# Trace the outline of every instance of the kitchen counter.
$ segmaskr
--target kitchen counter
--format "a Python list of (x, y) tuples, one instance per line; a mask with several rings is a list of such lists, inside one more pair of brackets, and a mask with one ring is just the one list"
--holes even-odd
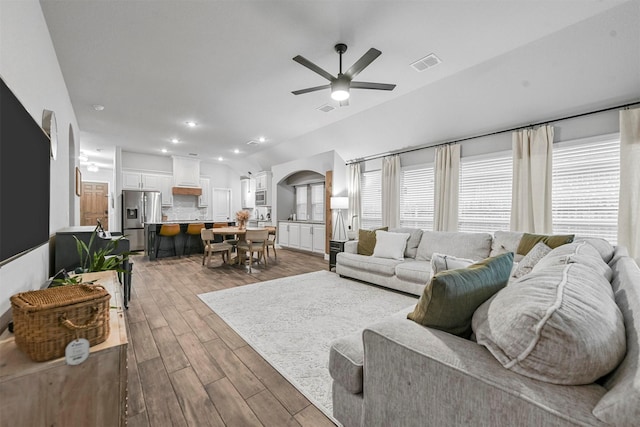
[[(171, 254), (174, 243), (169, 239), (164, 239), (161, 246), (158, 251), (161, 255), (156, 254), (155, 249), (155, 244), (158, 233), (162, 224), (179, 224), (181, 231), (175, 238), (175, 245), (178, 257), (186, 252), (192, 253), (202, 253), (201, 242), (200, 238), (195, 238), (187, 239), (186, 231), (189, 224), (196, 223), (204, 223), (205, 228), (212, 228), (214, 223), (219, 221), (207, 220), (172, 220), (170, 221), (151, 222), (145, 224), (144, 230), (146, 242), (146, 250), (145, 254), (151, 260), (168, 256), (174, 256)], [(235, 222), (225, 222), (230, 226), (235, 225)], [(190, 246), (186, 249), (185, 245), (188, 241)]]
[(323, 221), (302, 220), (280, 220), (278, 222), (298, 223), (313, 224), (325, 224), (325, 222)]
[(146, 224), (152, 225), (153, 224), (161, 224), (159, 225), (166, 224), (184, 224), (199, 223), (212, 224), (218, 221), (215, 221), (211, 219), (205, 219), (201, 220), (171, 220), (161, 221), (147, 222)]

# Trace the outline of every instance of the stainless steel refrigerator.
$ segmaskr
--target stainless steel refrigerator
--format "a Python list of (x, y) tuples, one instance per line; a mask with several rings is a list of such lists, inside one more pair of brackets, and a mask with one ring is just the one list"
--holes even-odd
[(138, 191), (124, 190), (122, 193), (122, 222), (123, 234), (130, 240), (130, 251), (145, 250), (146, 239), (145, 238), (145, 224), (152, 223), (158, 223), (162, 221), (161, 200), (161, 193), (157, 191)]

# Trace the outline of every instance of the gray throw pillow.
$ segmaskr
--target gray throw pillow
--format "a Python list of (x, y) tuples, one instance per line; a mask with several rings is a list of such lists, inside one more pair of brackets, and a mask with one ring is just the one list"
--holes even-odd
[(520, 262), (519, 262), (517, 267), (513, 273), (511, 277), (519, 278), (531, 272), (534, 266), (548, 254), (553, 250), (542, 242), (538, 242)]
[(612, 370), (620, 363), (626, 352), (625, 329), (621, 313), (613, 298), (612, 288), (605, 278), (589, 267), (578, 263), (550, 266), (538, 271), (539, 263), (531, 273), (513, 282), (496, 294), (494, 298), (481, 305), (473, 315), (472, 326), (478, 344), (485, 346), (504, 367), (528, 377), (555, 384), (572, 385), (590, 384)]
[(444, 271), (434, 275), (425, 288), (413, 312), (406, 317), (420, 324), (466, 338), (471, 335), (471, 319), (475, 310), (485, 301), (507, 284), (513, 263), (513, 254), (512, 252), (488, 258), (466, 268)]

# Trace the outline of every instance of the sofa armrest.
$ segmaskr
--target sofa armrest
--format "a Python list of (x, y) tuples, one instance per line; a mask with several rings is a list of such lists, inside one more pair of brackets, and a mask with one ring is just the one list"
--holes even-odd
[(599, 385), (569, 386), (555, 385), (525, 377), (502, 367), (486, 348), (474, 342), (437, 330), (424, 327), (410, 320), (394, 318), (372, 325), (363, 331), (364, 348), (363, 387), (365, 411), (364, 425), (380, 425), (380, 420), (413, 420), (404, 425), (420, 425), (420, 421), (429, 420), (430, 425), (515, 425), (524, 423), (528, 425), (601, 424), (590, 412), (606, 390)]
[(357, 250), (358, 240), (349, 240), (344, 243), (344, 252), (356, 254)]

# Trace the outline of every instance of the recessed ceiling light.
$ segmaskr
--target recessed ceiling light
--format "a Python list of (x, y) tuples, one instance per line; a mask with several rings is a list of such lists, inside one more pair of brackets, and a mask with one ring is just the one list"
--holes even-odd
[(87, 165), (87, 170), (90, 172), (98, 172), (99, 170), (98, 166), (94, 163), (91, 163), (88, 167)]
[(170, 141), (175, 144), (179, 143), (181, 141), (177, 138), (172, 138)]
[(239, 154), (240, 152), (240, 150), (236, 148), (236, 150), (235, 148), (233, 152), (236, 154)]
[(79, 157), (78, 155), (78, 160), (80, 160), (82, 162), (87, 162), (88, 160), (88, 156), (86, 154), (82, 153), (80, 153)]
[(223, 157), (219, 156), (221, 157), (218, 157), (218, 161), (223, 161)]
[(100, 104), (96, 104), (92, 105), (92, 106), (95, 111), (102, 111), (104, 110), (104, 106)]
[(168, 150), (166, 148), (162, 148), (164, 149), (161, 149), (162, 153), (167, 153)]
[(184, 123), (189, 127), (196, 127), (197, 125), (198, 124), (194, 121), (188, 121)]
[(265, 137), (259, 137), (259, 142), (263, 143), (264, 142), (266, 141)]

